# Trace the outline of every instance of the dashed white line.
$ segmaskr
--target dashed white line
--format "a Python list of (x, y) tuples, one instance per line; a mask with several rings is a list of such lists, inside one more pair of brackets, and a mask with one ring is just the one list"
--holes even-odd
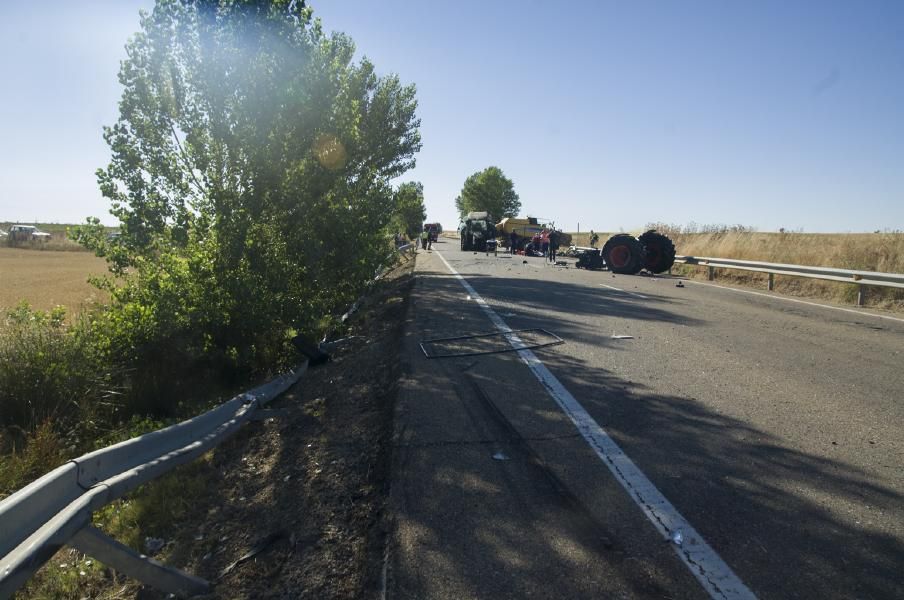
[(754, 595), (691, 525), (663, 495), (562, 384), (529, 349), (524, 349), (524, 344), (505, 322), (449, 263), (440, 252), (435, 251), (447, 268), (479, 305), (498, 330), (502, 332), (523, 361), (573, 423), (581, 435), (655, 527), (666, 540), (671, 540), (676, 533), (681, 532), (682, 545), (672, 544), (676, 553), (712, 598), (755, 599)]
[(697, 281), (688, 279), (687, 281), (694, 284), (707, 286), (736, 292), (749, 294), (779, 300), (823, 308), (851, 313), (862, 316), (878, 318), (900, 322), (904, 322), (904, 318), (892, 317), (892, 316), (876, 314), (847, 308), (821, 304), (783, 296), (768, 294), (751, 290), (742, 289), (723, 286), (706, 282)]

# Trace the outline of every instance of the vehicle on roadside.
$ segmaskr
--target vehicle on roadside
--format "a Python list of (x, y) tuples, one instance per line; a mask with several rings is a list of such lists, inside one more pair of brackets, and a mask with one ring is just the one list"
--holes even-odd
[(424, 223), (424, 230), (428, 235), (428, 240), (431, 242), (436, 242), (440, 233), (442, 232), (442, 228), (440, 223)]
[(13, 243), (18, 242), (26, 242), (33, 241), (44, 242), (48, 241), (52, 238), (52, 234), (40, 231), (36, 226), (16, 224), (10, 227), (8, 234), (8, 240)]

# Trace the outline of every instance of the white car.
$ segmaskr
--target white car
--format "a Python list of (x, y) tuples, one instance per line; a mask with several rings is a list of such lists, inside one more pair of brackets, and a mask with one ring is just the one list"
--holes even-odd
[(8, 235), (11, 241), (47, 241), (52, 238), (52, 234), (40, 231), (35, 226), (27, 225), (18, 225), (11, 225)]

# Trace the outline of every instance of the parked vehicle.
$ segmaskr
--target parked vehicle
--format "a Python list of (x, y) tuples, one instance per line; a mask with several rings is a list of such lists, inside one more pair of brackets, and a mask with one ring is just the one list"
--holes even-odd
[(492, 218), (486, 211), (480, 212), (471, 212), (463, 219), (459, 226), (459, 231), (462, 250), (469, 250), (486, 251), (488, 240), (496, 238), (496, 229)]
[(9, 241), (14, 242), (41, 241), (41, 242), (48, 241), (52, 238), (51, 234), (38, 230), (36, 226), (16, 224), (11, 226), (8, 235)]
[(428, 238), (430, 242), (436, 242), (441, 231), (442, 231), (440, 223), (425, 223), (423, 230), (428, 233)]

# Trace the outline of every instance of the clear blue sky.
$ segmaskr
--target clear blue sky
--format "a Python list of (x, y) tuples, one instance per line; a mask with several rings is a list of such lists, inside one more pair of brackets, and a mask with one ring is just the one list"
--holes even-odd
[[(485, 1), (446, 2), (337, 0), (310, 2), (328, 30), (346, 31), (382, 73), (394, 72), (417, 85), (424, 146), (416, 169), (402, 178), (422, 181), (427, 195), (428, 218), (452, 228), (457, 220), (453, 202), (467, 175), (493, 164), (513, 179), (525, 213), (552, 219), (566, 229), (633, 230), (651, 221), (744, 224), (764, 230), (857, 231), (904, 228), (904, 2), (751, 2), (697, 1), (556, 3)], [(0, 124), (0, 220), (80, 221), (88, 214), (109, 218), (92, 174), (110, 156), (101, 138), (101, 125), (115, 122), (118, 87), (115, 76), (125, 40), (138, 26), (137, 9), (151, 2), (148, 1), (0, 3)]]

